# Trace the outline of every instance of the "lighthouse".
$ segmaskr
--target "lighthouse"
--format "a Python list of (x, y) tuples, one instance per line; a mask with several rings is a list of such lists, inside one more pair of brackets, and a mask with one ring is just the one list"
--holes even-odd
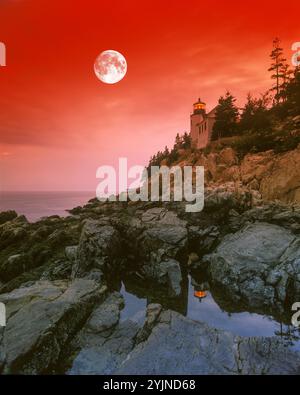
[(192, 143), (194, 147), (200, 149), (205, 148), (210, 141), (213, 127), (215, 120), (215, 108), (207, 114), (206, 111), (206, 103), (199, 98), (198, 101), (193, 104), (193, 111), (190, 117), (191, 127), (191, 131), (190, 129)]

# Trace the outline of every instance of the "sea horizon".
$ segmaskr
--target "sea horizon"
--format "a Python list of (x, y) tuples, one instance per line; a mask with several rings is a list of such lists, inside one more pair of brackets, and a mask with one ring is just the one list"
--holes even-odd
[(68, 210), (69, 210), (77, 206), (81, 206), (87, 203), (91, 199), (95, 197), (95, 192), (91, 191), (56, 191), (52, 190), (48, 191), (25, 191), (1, 191), (0, 196), (0, 212), (11, 210), (15, 210), (18, 215), (25, 215), (29, 222), (34, 222), (46, 216), (57, 215), (64, 217), (69, 215)]

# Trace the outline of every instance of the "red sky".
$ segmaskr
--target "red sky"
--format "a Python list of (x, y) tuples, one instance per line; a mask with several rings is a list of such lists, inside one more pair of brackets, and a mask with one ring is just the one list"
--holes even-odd
[[(145, 2), (133, 0), (116, 1), (90, 0), (0, 0), (0, 42), (5, 43), (7, 50), (7, 66), (0, 69), (1, 188), (7, 190), (95, 190), (97, 183), (95, 176), (97, 166), (116, 163), (120, 156), (128, 157), (130, 164), (146, 164), (153, 153), (167, 145), (172, 146), (176, 132), (189, 131), (189, 116), (192, 104), (200, 95), (210, 108), (215, 105), (220, 95), (228, 88), (242, 103), (248, 91), (256, 93), (264, 92), (270, 85), (269, 75), (267, 71), (273, 38), (279, 35), (289, 60), (292, 54), (290, 49), (293, 42), (300, 41), (299, 16), (300, 0), (251, 0), (211, 0), (207, 1), (181, 0), (166, 1), (154, 0)], [(126, 77), (115, 85), (102, 84), (93, 73), (93, 63), (98, 54), (107, 49), (113, 49), (121, 52), (127, 59), (128, 69)]]

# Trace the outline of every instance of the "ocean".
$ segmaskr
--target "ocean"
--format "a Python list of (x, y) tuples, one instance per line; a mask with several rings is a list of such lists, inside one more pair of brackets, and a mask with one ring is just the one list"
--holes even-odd
[(1, 192), (0, 197), (0, 211), (14, 210), (19, 214), (23, 214), (31, 222), (38, 221), (41, 217), (53, 215), (66, 216), (68, 215), (67, 209), (69, 209), (86, 204), (89, 200), (95, 196), (95, 192), (89, 191), (53, 191), (49, 192)]

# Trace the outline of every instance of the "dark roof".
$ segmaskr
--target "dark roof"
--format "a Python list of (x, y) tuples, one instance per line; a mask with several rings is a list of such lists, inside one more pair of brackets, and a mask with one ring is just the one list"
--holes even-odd
[(209, 116), (215, 116), (215, 112), (217, 107), (218, 106), (214, 107), (211, 111), (206, 114), (207, 118)]
[(194, 103), (193, 104), (193, 105), (201, 103), (202, 104), (207, 104), (204, 102), (200, 100), (202, 99), (198, 98), (198, 101)]

